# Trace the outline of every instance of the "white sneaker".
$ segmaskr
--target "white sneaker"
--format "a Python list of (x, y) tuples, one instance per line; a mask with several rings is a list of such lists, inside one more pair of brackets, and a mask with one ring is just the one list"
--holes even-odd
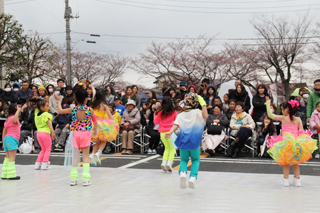
[(152, 150), (149, 148), (147, 152), (148, 154), (152, 154)]
[(40, 162), (36, 162), (34, 168), (36, 170), (40, 170), (41, 168), (41, 163)]
[(96, 165), (101, 165), (100, 155), (98, 152), (94, 154), (94, 157)]
[(70, 186), (74, 186), (77, 185), (77, 181), (73, 178), (71, 178), (70, 181)]
[(167, 165), (167, 161), (165, 160), (163, 160), (161, 165), (161, 169), (166, 172), (167, 172), (166, 165)]
[(152, 152), (152, 154), (157, 154), (157, 153), (156, 149), (153, 149)]
[(91, 185), (91, 180), (88, 181), (87, 179), (83, 179), (83, 186), (87, 186)]
[(283, 185), (285, 187), (289, 187), (290, 186), (289, 179), (287, 179), (283, 178), (282, 186)]
[(183, 171), (181, 171), (180, 174), (180, 188), (182, 189), (186, 189), (187, 187), (187, 181), (186, 183), (187, 174)]
[(300, 179), (296, 179), (294, 176), (294, 180), (293, 185), (297, 187), (301, 187), (302, 183), (301, 185), (301, 179), (299, 178)]
[(52, 168), (50, 167), (49, 167), (48, 163), (42, 163), (41, 166), (41, 170), (48, 170)]
[(192, 178), (191, 176), (188, 182), (188, 187), (192, 189), (195, 189), (195, 185), (196, 177), (192, 176)]
[(320, 154), (316, 154), (315, 157), (315, 158), (319, 159), (320, 158)]
[(89, 161), (92, 166), (96, 166), (96, 163), (94, 158), (94, 154), (92, 152), (89, 156)]
[(172, 172), (172, 168), (173, 162), (169, 160), (166, 166), (167, 171)]

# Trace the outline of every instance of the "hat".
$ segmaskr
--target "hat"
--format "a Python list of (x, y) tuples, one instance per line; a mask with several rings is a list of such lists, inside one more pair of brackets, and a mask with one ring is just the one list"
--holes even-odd
[(45, 89), (44, 85), (42, 85), (38, 88), (38, 92), (41, 88), (42, 89), (47, 92), (46, 87)]
[(114, 99), (114, 101), (119, 100), (120, 100), (122, 99), (118, 96), (115, 96)]
[(131, 104), (135, 106), (136, 106), (136, 102), (135, 101), (130, 99), (129, 101), (128, 99), (128, 103), (127, 101), (126, 106)]
[(194, 109), (194, 108), (198, 107), (199, 103), (198, 99), (198, 95), (195, 93), (194, 93), (191, 92), (186, 94), (184, 100), (180, 101), (179, 105), (183, 108), (188, 109)]
[(185, 81), (180, 81), (180, 86), (187, 86), (187, 82)]

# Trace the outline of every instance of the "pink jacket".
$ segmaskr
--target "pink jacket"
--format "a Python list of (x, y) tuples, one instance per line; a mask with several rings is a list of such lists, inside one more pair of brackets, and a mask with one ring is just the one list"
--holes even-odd
[(311, 116), (310, 123), (311, 130), (313, 134), (319, 134), (316, 129), (312, 128), (316, 125), (319, 125), (320, 127), (320, 111), (319, 113), (316, 109), (312, 114)]
[(159, 124), (159, 129), (157, 130), (161, 133), (167, 132), (171, 129), (176, 118), (178, 114), (177, 111), (174, 111), (171, 115), (164, 117), (160, 116), (162, 115), (162, 111), (160, 111), (156, 117), (154, 119), (154, 124), (157, 125)]

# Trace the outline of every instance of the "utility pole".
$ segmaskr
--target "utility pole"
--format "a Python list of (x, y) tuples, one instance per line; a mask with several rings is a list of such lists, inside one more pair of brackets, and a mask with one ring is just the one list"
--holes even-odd
[(71, 33), (70, 26), (70, 19), (72, 18), (76, 18), (80, 17), (78, 16), (73, 17), (72, 15), (72, 11), (70, 6), (69, 8), (69, 0), (65, 0), (65, 13), (64, 17), (66, 20), (66, 41), (67, 49), (66, 47), (67, 53), (67, 81), (68, 85), (72, 85), (72, 81), (71, 72), (72, 74), (71, 65), (71, 40), (70, 31)]

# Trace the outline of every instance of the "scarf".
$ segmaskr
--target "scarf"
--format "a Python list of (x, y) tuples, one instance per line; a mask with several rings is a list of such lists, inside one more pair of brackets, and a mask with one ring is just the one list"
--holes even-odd
[(239, 121), (243, 119), (243, 112), (239, 113), (240, 114), (236, 113), (237, 119), (237, 121)]

